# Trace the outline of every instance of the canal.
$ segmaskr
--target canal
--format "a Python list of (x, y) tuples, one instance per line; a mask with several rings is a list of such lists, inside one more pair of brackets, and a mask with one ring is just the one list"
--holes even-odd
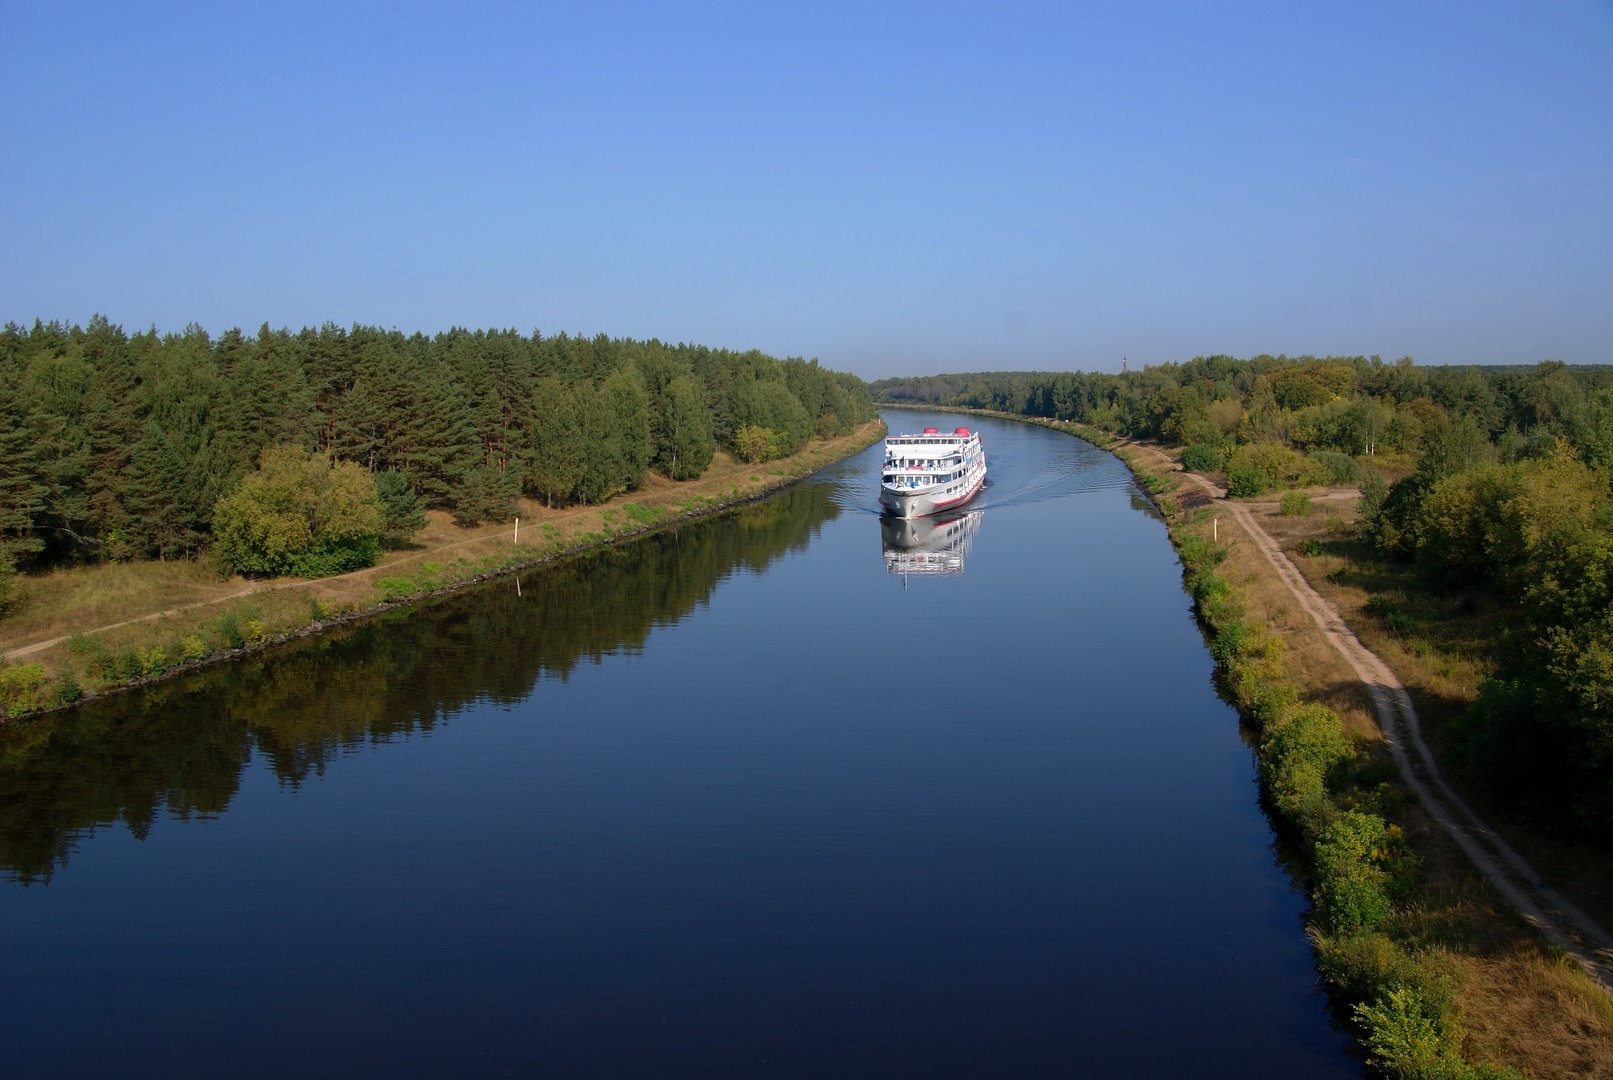
[[(991, 480), (967, 516), (897, 528), (877, 515), (877, 446), (760, 504), (207, 673), (9, 730), (0, 762), (1, 1073), (19, 1076), (1361, 1076), (1361, 1066), (1330, 1019), (1303, 933), (1304, 899), (1280, 867), (1235, 713), (1220, 700), (1165, 531), (1117, 459), (1049, 429), (980, 420)], [(893, 431), (959, 419), (892, 411)]]

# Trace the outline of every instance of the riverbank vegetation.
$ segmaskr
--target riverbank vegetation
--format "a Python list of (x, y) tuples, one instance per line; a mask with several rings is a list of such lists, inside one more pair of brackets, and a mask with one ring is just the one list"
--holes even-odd
[(812, 442), (796, 454), (758, 466), (738, 461), (720, 450), (702, 478), (678, 483), (652, 473), (643, 490), (599, 504), (547, 509), (540, 500), (522, 499), (519, 520), (511, 525), (460, 526), (444, 511), (431, 511), (405, 548), (384, 551), (375, 566), (330, 577), (245, 580), (238, 576), (223, 577), (200, 561), (102, 563), (64, 568), (24, 578), (24, 604), (0, 625), (0, 646), (24, 651), (0, 669), (0, 718), (55, 707), (107, 689), (174, 676), (213, 660), (243, 656), (297, 637), (327, 631), (366, 616), (539, 563), (551, 563), (754, 500), (870, 444), (882, 434), (883, 426), (870, 420), (848, 435)]
[(1085, 437), (1116, 447), (1170, 513), (1186, 575), (1230, 691), (1249, 720), (1269, 807), (1304, 855), (1299, 868), (1311, 886), (1318, 962), (1379, 1068), (1393, 1076), (1601, 1075), (1613, 1072), (1613, 1007), (1604, 991), (1512, 914), (1397, 779), (1358, 682), (1237, 534), (1203, 497), (1177, 485), (1168, 460), (1125, 450), (1134, 439), (1160, 442), (1187, 468), (1209, 474), (1250, 506), (1301, 569), (1405, 680), (1446, 771), (1560, 889), (1606, 924), (1612, 905), (1607, 799), (1613, 766), (1607, 687), (1613, 675), (1613, 599), (1608, 596), (1610, 450), (1613, 446), (1613, 368), (1426, 369), (1361, 359), (1263, 359), (1214, 358), (1119, 376), (987, 375), (875, 383), (876, 396), (917, 404), (984, 408), (1083, 424)]
[[(1386, 1075), (1398, 1077), (1576, 1076), (1606, 1074), (1613, 1066), (1613, 1002), (1573, 962), (1550, 948), (1494, 894), (1456, 846), (1401, 784), (1365, 693), (1307, 616), (1292, 611), (1292, 598), (1234, 524), (1170, 471), (1169, 459), (1138, 452), (1123, 441), (1086, 428), (1086, 436), (1121, 453), (1166, 511), (1191, 595), (1207, 632), (1223, 684), (1246, 718), (1267, 805), (1312, 896), (1311, 933), (1321, 971), (1372, 1062)], [(1332, 509), (1306, 530), (1273, 503), (1256, 508), (1264, 525), (1287, 522), (1296, 562), (1308, 542), (1351, 535), (1349, 521)]]
[[(0, 667), (0, 713), (71, 702), (82, 692), (139, 679), (384, 602), (393, 602), (750, 496), (870, 434), (875, 414), (865, 383), (809, 361), (650, 341), (455, 330), (429, 337), (360, 326), (278, 331), (130, 335), (98, 317), (84, 327), (41, 324), (0, 330), (0, 640), (13, 647), (229, 595), (253, 600), (226, 615), (171, 612), (165, 634), (141, 624), (68, 639), (68, 656), (52, 652)], [(267, 589), (267, 578), (324, 578), (370, 567), (390, 568), (357, 592), (349, 585)], [(587, 508), (604, 508), (579, 531), (561, 521)], [(443, 546), (453, 549), (444, 559), (410, 557)], [(510, 537), (510, 545), (476, 542), (481, 534)]]

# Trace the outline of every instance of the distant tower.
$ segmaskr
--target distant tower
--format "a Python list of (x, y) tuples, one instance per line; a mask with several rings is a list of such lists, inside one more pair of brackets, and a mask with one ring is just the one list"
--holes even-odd
[(1127, 359), (1123, 356), (1122, 369), (1122, 373), (1126, 373), (1128, 370), (1128, 363)]

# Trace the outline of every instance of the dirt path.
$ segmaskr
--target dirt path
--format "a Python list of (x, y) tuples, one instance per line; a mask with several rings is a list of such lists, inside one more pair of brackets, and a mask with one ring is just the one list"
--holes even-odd
[(1488, 825), (1480, 819), (1443, 778), (1422, 735), (1419, 720), (1407, 691), (1387, 665), (1360, 642), (1334, 607), (1318, 594), (1244, 504), (1227, 500), (1225, 491), (1201, 476), (1184, 470), (1160, 449), (1145, 444), (1129, 443), (1131, 447), (1164, 461), (1207, 494), (1238, 523), (1275, 570), (1293, 596), (1370, 691), (1383, 733), (1403, 777), (1433, 819), (1449, 834), (1485, 878), (1526, 921), (1572, 958), (1605, 988), (1613, 992), (1613, 935), (1545, 883), (1531, 865)]
[[(171, 607), (75, 633), (98, 634), (143, 622), (158, 620), (184, 612), (228, 602), (248, 596), (283, 589), (305, 587), (310, 584), (309, 579), (283, 578), (252, 583), (243, 588), (190, 603)], [(376, 565), (318, 580), (327, 583), (359, 579), (412, 562), (434, 557), (463, 546), (484, 542), (491, 531), (484, 529), (469, 537), (411, 552)], [(62, 644), (75, 634), (68, 634), (34, 642), (8, 650), (1, 654), (8, 661), (22, 658)], [(544, 520), (557, 521), (592, 507), (581, 507), (551, 512)], [(509, 529), (502, 525), (495, 531), (501, 534)]]
[[(206, 599), (173, 607), (75, 633), (98, 634), (143, 622), (159, 620), (180, 613), (222, 603), (263, 592), (308, 586), (310, 580), (298, 578), (287, 578), (254, 583), (244, 588)], [(389, 569), (460, 547), (485, 540), (484, 534), (471, 537), (412, 553), (381, 565), (381, 569)], [(28, 656), (61, 644), (74, 635), (70, 634), (51, 638), (8, 650), (2, 656), (8, 661)], [(363, 576), (375, 574), (377, 567), (367, 567), (362, 569), (320, 580), (325, 581), (355, 580)]]
[[(96, 634), (148, 621), (152, 621), (183, 612), (213, 605), (253, 594), (264, 589), (306, 584), (301, 579), (288, 582), (250, 586), (227, 594), (173, 607), (114, 623), (93, 628), (83, 633)], [(35, 642), (6, 651), (3, 655), (4, 660), (10, 661), (43, 651), (67, 641), (74, 635), (70, 634)]]
[[(731, 459), (727, 454), (719, 454), (704, 476), (675, 484), (650, 475), (646, 487), (611, 498), (603, 503), (548, 509), (526, 499), (519, 528), (534, 535), (545, 526), (573, 526), (582, 529), (628, 502), (664, 505), (674, 500), (709, 499), (714, 507), (749, 498), (810, 473), (827, 454), (831, 460), (850, 448), (859, 449), (870, 442), (879, 422), (871, 421), (852, 434), (813, 442), (798, 453), (760, 466)], [(195, 601), (146, 612), (133, 617), (18, 645), (0, 652), (0, 660), (15, 661), (55, 648), (77, 635), (95, 635), (265, 593), (314, 586), (323, 589), (380, 577), (411, 563), (436, 559), (459, 548), (488, 544), (492, 538), (509, 535), (510, 524), (481, 527), (452, 539), (443, 539), (432, 525), (426, 528), (424, 545), (405, 552), (388, 553), (378, 564), (343, 574), (317, 579), (285, 578), (254, 582)], [(758, 484), (758, 473), (771, 479)]]

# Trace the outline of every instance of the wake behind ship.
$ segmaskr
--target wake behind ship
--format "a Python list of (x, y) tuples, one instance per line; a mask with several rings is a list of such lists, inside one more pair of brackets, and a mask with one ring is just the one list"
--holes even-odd
[(986, 462), (979, 434), (965, 427), (956, 427), (952, 433), (944, 434), (934, 427), (925, 427), (921, 433), (889, 436), (886, 440), (879, 499), (885, 511), (900, 518), (924, 517), (964, 505), (978, 494), (986, 478)]

